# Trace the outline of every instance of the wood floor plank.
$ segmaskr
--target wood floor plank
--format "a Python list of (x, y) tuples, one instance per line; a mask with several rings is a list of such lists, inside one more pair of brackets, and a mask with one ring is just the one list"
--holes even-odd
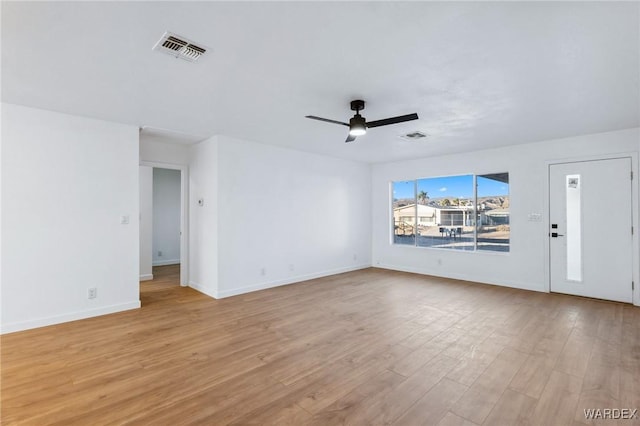
[(523, 364), (510, 383), (509, 387), (514, 390), (534, 398), (539, 398), (553, 370), (556, 360), (542, 355), (530, 355)]
[(500, 398), (483, 424), (487, 426), (498, 425), (508, 425), (515, 426), (520, 425), (524, 426), (529, 424), (529, 420), (532, 416), (538, 400), (510, 389), (507, 389)]
[[(547, 294), (371, 268), (217, 300), (178, 285), (179, 266), (154, 267), (154, 280), (141, 283), (141, 309), (0, 336), (0, 421), (3, 425), (278, 424), (431, 424), (472, 426), (482, 424), (585, 424), (579, 410), (588, 405), (619, 405), (587, 408), (640, 408), (640, 309), (634, 306), (555, 294)], [(639, 425), (637, 418), (624, 424)]]
[(507, 387), (526, 359), (528, 355), (509, 348), (505, 348), (478, 378), (469, 389), (452, 408), (453, 413), (479, 424), (482, 424), (500, 398)]
[(477, 424), (456, 415), (450, 412), (448, 412), (440, 421), (436, 426), (477, 426)]
[(469, 387), (446, 378), (444, 378), (439, 382), (393, 424), (400, 426), (413, 426), (438, 424), (450, 409)]
[(586, 424), (596, 424), (593, 420), (586, 419), (584, 413), (584, 409), (605, 408), (620, 408), (619, 398), (620, 396), (621, 360), (621, 349), (619, 344), (609, 343), (612, 340), (608, 340), (596, 345), (594, 345), (584, 378), (574, 420)]
[(556, 370), (582, 378), (586, 371), (594, 343), (594, 337), (584, 334), (582, 330), (574, 329), (569, 337), (561, 354), (560, 355), (555, 367)]
[(343, 358), (332, 364), (331, 368), (315, 372), (294, 383), (296, 391), (290, 399), (310, 413), (315, 414), (350, 392), (367, 381), (373, 376), (381, 373), (389, 367), (395, 360), (404, 356), (408, 353), (409, 349), (401, 345), (391, 345), (386, 348), (373, 344), (362, 348), (348, 354)]
[(582, 378), (573, 375), (558, 371), (553, 371), (543, 391), (534, 411), (531, 424), (537, 426), (560, 425), (570, 424), (573, 422), (576, 408), (580, 395), (582, 384)]
[(369, 416), (367, 412), (368, 408), (378, 402), (384, 399), (397, 385), (406, 380), (405, 377), (386, 369), (384, 372), (368, 381), (318, 413), (314, 415), (310, 424), (315, 425), (365, 424), (366, 420)]
[(466, 332), (462, 329), (458, 328), (452, 326), (439, 334), (429, 341), (416, 349), (391, 367), (391, 370), (399, 374), (409, 377), (429, 361), (434, 358)]
[(391, 424), (407, 411), (414, 403), (420, 399), (447, 374), (447, 372), (456, 366), (459, 360), (443, 355), (438, 355), (422, 367), (416, 372), (388, 393), (383, 400), (378, 400), (367, 409), (367, 417), (359, 419), (365, 423), (370, 424)]
[(466, 385), (471, 386), (476, 380), (496, 358), (498, 354), (488, 353), (478, 350), (471, 353), (460, 358), (460, 362), (449, 372), (448, 372), (446, 377), (450, 379)]
[(237, 426), (246, 425), (263, 425), (284, 426), (288, 425), (295, 426), (311, 423), (312, 415), (293, 402), (286, 406), (280, 402), (276, 402), (268, 405), (267, 407), (261, 407), (248, 413), (228, 424)]
[[(632, 307), (625, 306), (625, 311), (623, 317), (623, 338), (621, 346), (620, 363), (619, 402), (621, 408), (635, 409), (640, 406), (640, 309)], [(637, 417), (626, 422), (629, 426), (640, 426), (640, 414)], [(637, 411), (640, 413), (640, 407)]]

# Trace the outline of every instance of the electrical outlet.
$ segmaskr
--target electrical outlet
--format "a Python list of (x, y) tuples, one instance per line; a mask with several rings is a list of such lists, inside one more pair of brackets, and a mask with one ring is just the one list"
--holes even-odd
[(97, 298), (97, 288), (89, 288), (88, 291), (88, 297), (89, 299), (93, 299)]
[(163, 256), (163, 252), (162, 251), (158, 251), (157, 254), (160, 258), (161, 257)]
[(260, 275), (263, 276), (267, 275), (266, 274), (266, 268), (264, 267), (262, 267), (260, 271)]
[(353, 254), (353, 260), (356, 261), (357, 261), (357, 254)]

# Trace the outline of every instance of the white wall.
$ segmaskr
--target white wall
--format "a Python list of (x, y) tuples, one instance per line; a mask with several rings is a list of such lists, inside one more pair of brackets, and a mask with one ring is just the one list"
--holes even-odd
[(139, 169), (140, 225), (140, 280), (153, 280), (152, 259), (153, 248), (152, 244), (153, 240), (153, 167), (140, 166)]
[[(191, 159), (189, 166), (189, 285), (211, 296), (217, 296), (218, 280), (218, 172), (218, 146), (217, 137), (213, 137), (196, 145), (191, 148)], [(199, 205), (197, 200), (202, 200), (203, 204)]]
[(181, 170), (175, 170), (159, 168), (153, 168), (153, 266), (180, 264), (180, 241), (181, 217), (180, 213), (181, 199)]
[[(191, 250), (200, 265), (217, 256), (217, 271), (208, 270), (207, 281), (195, 271), (191, 275), (192, 284), (215, 297), (222, 297), (365, 267), (370, 265), (370, 232), (371, 228), (370, 191), (370, 165), (270, 146), (219, 136), (194, 147), (191, 167), (192, 187), (191, 208), (194, 213), (191, 231), (193, 238), (199, 238), (202, 233), (202, 219), (211, 220), (217, 209), (217, 250), (204, 250), (196, 243)], [(197, 207), (197, 201), (206, 191), (210, 192), (203, 207)], [(213, 196), (218, 209), (208, 201)], [(217, 181), (217, 190), (212, 189)]]
[(189, 163), (190, 153), (190, 145), (167, 143), (151, 140), (153, 139), (140, 139), (139, 149), (140, 161), (183, 165), (187, 165)]
[[(547, 292), (548, 280), (545, 259), (548, 236), (545, 222), (528, 222), (528, 213), (539, 213), (546, 219), (548, 161), (588, 157), (619, 153), (638, 153), (640, 133), (639, 129), (627, 130), (597, 134), (462, 154), (374, 165), (372, 169), (372, 183), (373, 239), (372, 244), (373, 266), (522, 288)], [(510, 173), (510, 197), (511, 251), (507, 254), (476, 252), (465, 252), (449, 250), (408, 247), (390, 244), (390, 182), (425, 177), (473, 173), (478, 174), (502, 172)], [(637, 197), (633, 206), (636, 210), (634, 220), (637, 227)], [(633, 165), (637, 173), (638, 164)]]
[[(138, 146), (138, 129), (134, 127), (13, 105), (2, 104), (2, 129), (2, 332), (9, 332), (140, 307), (139, 301)], [(97, 287), (97, 299), (88, 299), (87, 290), (91, 287)], [(129, 216), (129, 224), (121, 224), (121, 216)]]
[[(2, 301), (2, 287), (3, 289), (2, 280), (2, 246), (2, 222), (2, 186), (3, 188), (2, 181), (2, 154), (3, 146), (2, 139), (4, 132), (2, 125), (3, 119), (0, 119), (0, 333), (2, 333), (3, 316)], [(3, 108), (4, 110), (4, 104), (0, 103), (0, 118), (4, 118)], [(0, 88), (0, 95), (1, 93), (1, 86)], [(1, 16), (1, 9), (0, 14)]]

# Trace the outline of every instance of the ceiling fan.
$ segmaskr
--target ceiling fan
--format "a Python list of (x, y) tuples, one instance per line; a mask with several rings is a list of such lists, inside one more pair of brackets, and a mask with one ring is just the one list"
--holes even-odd
[(351, 110), (356, 111), (356, 113), (349, 121), (349, 123), (308, 115), (306, 118), (337, 124), (344, 125), (349, 127), (349, 134), (345, 142), (351, 142), (355, 140), (357, 136), (365, 135), (367, 128), (379, 127), (418, 119), (418, 115), (415, 113), (399, 116), (378, 120), (366, 122), (365, 118), (361, 116), (359, 112), (364, 109), (366, 103), (362, 100), (353, 100), (350, 104)]

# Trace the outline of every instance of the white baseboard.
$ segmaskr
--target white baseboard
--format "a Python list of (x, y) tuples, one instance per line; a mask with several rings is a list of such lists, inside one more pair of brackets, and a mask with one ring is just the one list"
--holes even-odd
[(441, 271), (436, 271), (419, 268), (378, 263), (372, 266), (378, 268), (426, 275), (443, 278), (453, 279), (477, 283), (494, 285), (532, 291), (543, 292), (547, 292), (542, 285), (538, 286), (523, 282), (488, 280), (481, 277), (455, 273), (444, 273)]
[(152, 265), (155, 266), (165, 266), (170, 265), (181, 264), (180, 259), (173, 259), (171, 260), (157, 260), (152, 262)]
[(216, 293), (215, 290), (190, 280), (188, 284), (188, 286), (206, 295), (215, 299), (217, 299)]
[(191, 281), (189, 282), (189, 286), (207, 295), (216, 299), (224, 298), (247, 293), (296, 283), (309, 280), (338, 274), (368, 268), (372, 266), (369, 264), (363, 264), (355, 266), (339, 268), (315, 273), (290, 277), (285, 279), (277, 280), (255, 284), (238, 288), (219, 291)]
[(0, 334), (6, 334), (41, 327), (94, 317), (123, 311), (140, 308), (142, 303), (139, 300), (121, 304), (105, 306), (66, 314), (13, 323), (3, 324), (1, 326)]
[(140, 275), (139, 280), (140, 281), (144, 281), (153, 280), (153, 274), (143, 274), (145, 275)]

